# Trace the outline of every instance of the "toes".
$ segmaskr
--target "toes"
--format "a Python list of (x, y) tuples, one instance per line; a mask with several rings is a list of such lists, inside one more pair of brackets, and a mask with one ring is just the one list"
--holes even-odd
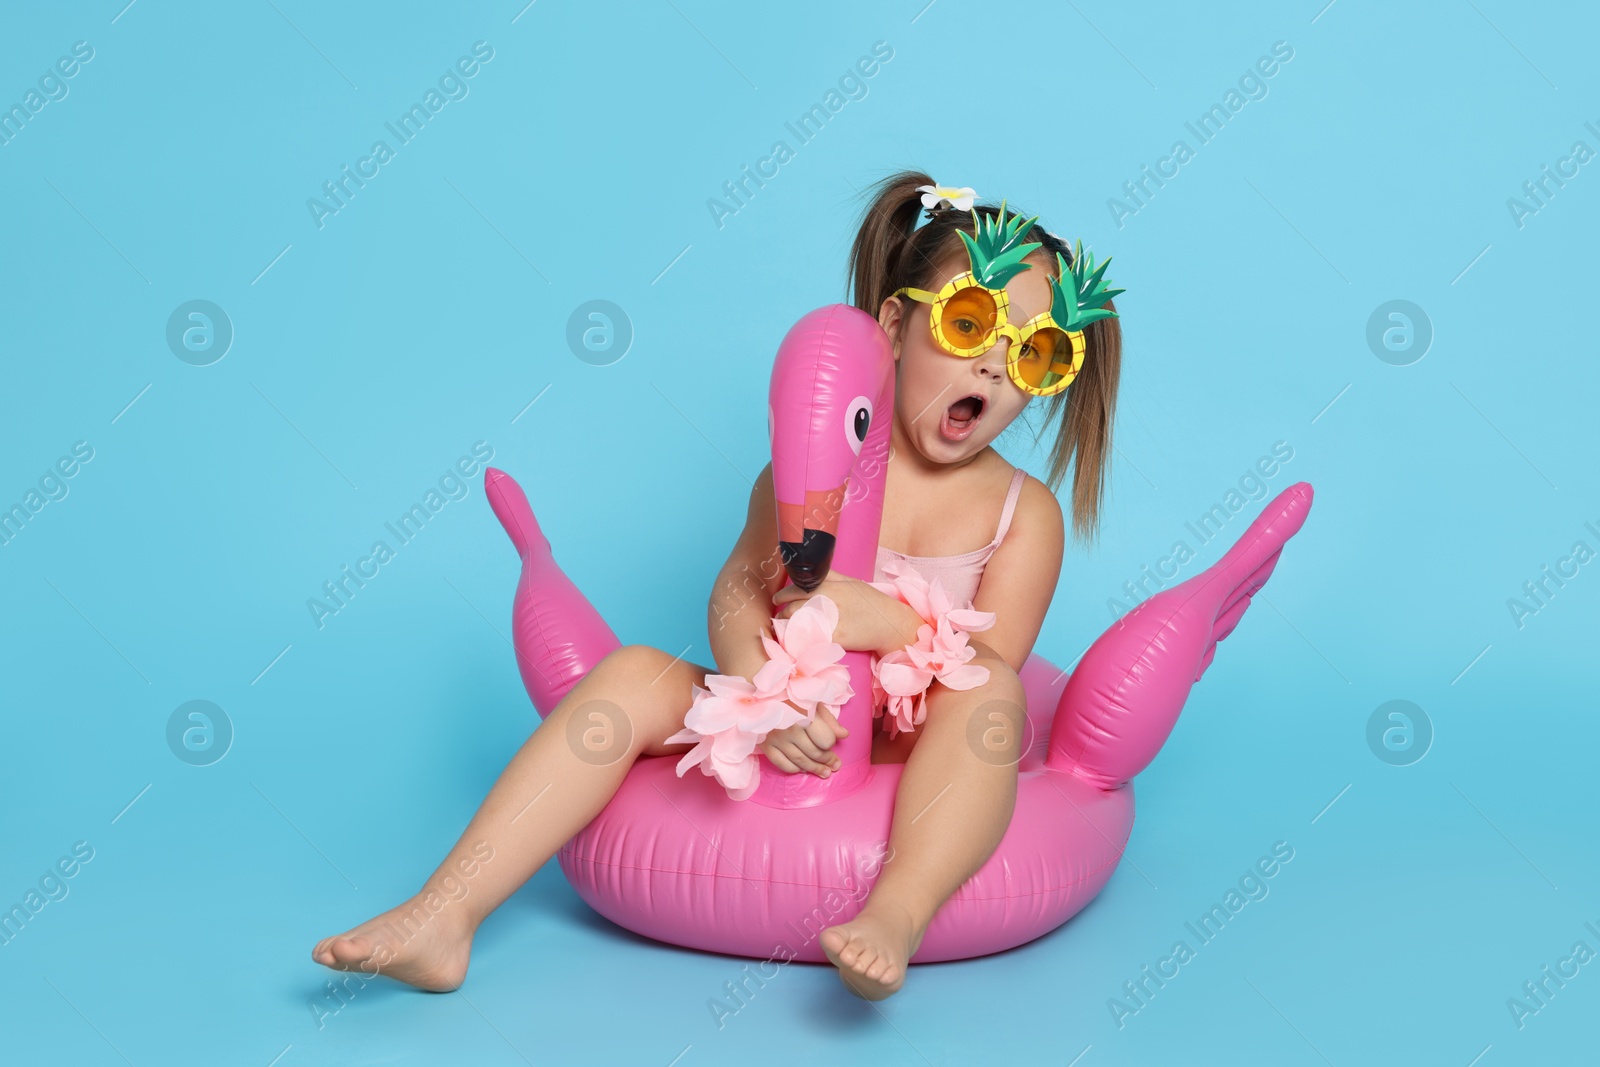
[(853, 966), (862, 952), (864, 945), (860, 938), (853, 936), (848, 927), (838, 927), (836, 954), (838, 963), (845, 966)]
[(825, 952), (838, 969), (841, 981), (855, 995), (868, 1000), (882, 1000), (897, 991), (903, 981), (905, 969), (901, 961), (865, 932), (858, 933), (848, 924), (825, 929), (820, 940)]
[(864, 976), (868, 976), (869, 970), (879, 961), (879, 954), (870, 944), (860, 943), (851, 967), (855, 972)]
[(887, 986), (893, 986), (903, 974), (904, 970), (897, 958), (887, 953), (882, 953), (868, 973), (868, 977)]
[(371, 956), (372, 952), (365, 937), (335, 937), (329, 947), (329, 952), (339, 969), (348, 970), (354, 965), (362, 962)]
[(314, 948), (312, 954), (314, 961), (327, 966), (336, 966), (338, 960), (334, 950), (335, 942), (348, 939), (348, 935), (335, 935), (322, 939)]

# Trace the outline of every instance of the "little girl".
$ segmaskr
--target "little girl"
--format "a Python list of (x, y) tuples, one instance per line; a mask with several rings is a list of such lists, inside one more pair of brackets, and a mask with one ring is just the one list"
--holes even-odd
[[(1091, 321), (1079, 339), (1041, 327), (1053, 306), (1052, 278), (1076, 298), (1069, 245), (1033, 224), (1017, 244), (1038, 243), (1024, 260), (978, 262), (983, 253), (970, 241), (981, 219), (993, 225), (998, 209), (973, 203), (972, 190), (937, 187), (925, 174), (903, 171), (880, 182), (851, 249), (854, 306), (875, 315), (892, 342), (898, 377), (875, 582), (889, 560), (905, 560), (928, 580), (937, 576), (956, 602), (997, 615), (994, 625), (969, 641), (989, 680), (962, 692), (934, 683), (926, 695), (926, 719), (912, 731), (895, 732), (890, 715), (879, 719), (872, 746), (873, 763), (903, 763), (885, 865), (857, 916), (822, 932), (821, 945), (848, 988), (865, 999), (882, 999), (902, 987), (909, 962), (938, 909), (995, 851), (1010, 821), (1016, 795), (1020, 737), (1009, 760), (977, 757), (967, 742), (968, 718), (993, 700), (1027, 705), (1018, 673), (1031, 652), (1058, 580), (1064, 551), (1064, 519), (1054, 493), (1076, 456), (1072, 496), (1074, 534), (1093, 540), (1102, 502), (1120, 363), (1120, 332), (1116, 316)], [(840, 608), (835, 640), (848, 650), (887, 654), (915, 642), (921, 620), (907, 604), (857, 579), (831, 574), (809, 593), (782, 583), (770, 463), (752, 488), (746, 525), (718, 577), (709, 607), (712, 669), (639, 644), (624, 646), (603, 659), (573, 687), (515, 755), (450, 853), (413, 899), (313, 948), (313, 960), (336, 969), (380, 973), (428, 990), (451, 991), (463, 982), (477, 926), (605, 807), (637, 756), (680, 756), (693, 746), (664, 740), (682, 729), (694, 690), (712, 673), (751, 678), (767, 661), (760, 635), (813, 596), (828, 595)], [(823, 707), (813, 721), (769, 734), (760, 750), (780, 772), (829, 775), (841, 765), (831, 747), (846, 729)], [(602, 767), (582, 759), (566, 744), (567, 720), (577, 707), (601, 699), (623, 708), (633, 731), (626, 756)], [(990, 444), (1036, 399), (1056, 429), (1047, 486), (1007, 462)], [(1077, 377), (1054, 372), (1082, 355)]]

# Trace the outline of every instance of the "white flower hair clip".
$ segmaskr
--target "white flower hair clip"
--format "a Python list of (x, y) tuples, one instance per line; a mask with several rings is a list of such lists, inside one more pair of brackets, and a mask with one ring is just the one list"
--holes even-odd
[(977, 195), (973, 189), (968, 187), (950, 187), (931, 185), (918, 186), (918, 191), (923, 193), (921, 200), (921, 205), (931, 213), (941, 202), (959, 210), (970, 211)]

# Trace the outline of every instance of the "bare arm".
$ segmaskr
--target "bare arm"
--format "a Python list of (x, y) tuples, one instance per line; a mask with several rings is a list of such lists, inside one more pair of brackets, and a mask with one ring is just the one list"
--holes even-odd
[(972, 636), (971, 647), (990, 650), (1019, 672), (1033, 649), (1059, 579), (1064, 551), (1064, 521), (1059, 502), (1039, 480), (1029, 476), (1024, 483), (1013, 522), (1004, 540), (988, 562), (972, 605), (976, 610), (996, 612), (996, 623), (991, 629)]
[(719, 673), (750, 678), (768, 661), (759, 635), (770, 630), (773, 595), (785, 582), (777, 540), (776, 515), (770, 462), (757, 478), (750, 494), (746, 524), (716, 579), (708, 605), (708, 630), (711, 649)]

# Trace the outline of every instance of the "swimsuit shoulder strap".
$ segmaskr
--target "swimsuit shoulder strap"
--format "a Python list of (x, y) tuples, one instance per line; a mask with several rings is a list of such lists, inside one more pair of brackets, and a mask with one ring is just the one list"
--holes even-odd
[(994, 542), (997, 546), (1002, 541), (1009, 528), (1021, 489), (1027, 473), (1019, 466), (1014, 472)]

